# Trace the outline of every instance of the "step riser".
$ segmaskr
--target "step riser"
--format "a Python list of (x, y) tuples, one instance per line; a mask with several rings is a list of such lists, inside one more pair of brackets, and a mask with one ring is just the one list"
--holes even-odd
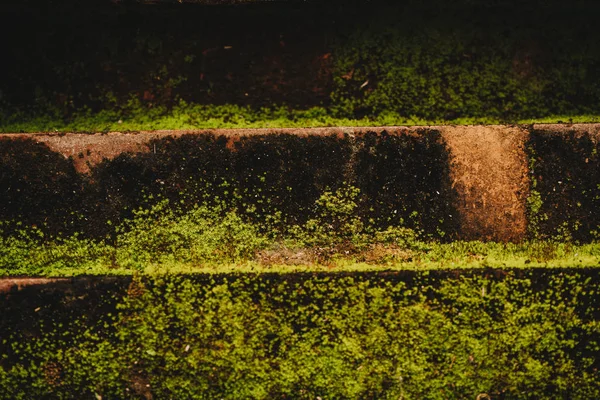
[[(170, 159), (169, 149), (185, 138), (201, 148), (201, 139), (208, 134), (215, 142), (222, 142), (216, 147), (224, 156), (205, 160), (209, 168), (237, 169), (237, 178), (271, 172), (270, 168), (291, 168), (295, 175), (312, 163), (312, 157), (322, 161), (307, 173), (308, 184), (321, 189), (336, 182), (346, 182), (366, 189), (365, 195), (386, 198), (380, 201), (405, 203), (423, 213), (431, 206), (431, 216), (447, 220), (442, 224), (455, 239), (474, 240), (521, 241), (531, 233), (531, 209), (527, 203), (531, 188), (556, 192), (556, 188), (542, 189), (550, 179), (573, 182), (568, 191), (561, 185), (563, 197), (541, 193), (557, 207), (555, 197), (566, 204), (577, 185), (586, 186), (586, 198), (592, 202), (600, 199), (600, 178), (593, 173), (577, 177), (580, 181), (576, 186), (569, 170), (577, 157), (582, 166), (592, 168), (598, 163), (597, 149), (600, 136), (600, 124), (580, 124), (573, 125), (400, 127), (277, 129), (253, 129), (194, 131), (162, 131), (131, 133), (85, 134), (0, 134), (3, 168), (10, 168), (11, 163), (24, 163), (23, 176), (3, 177), (3, 185), (13, 186), (52, 178), (52, 174), (42, 177), (26, 172), (27, 166), (41, 161), (42, 153), (23, 158), (23, 150), (9, 150), (8, 143), (30, 141), (45, 145), (49, 153), (59, 153), (66, 162), (61, 168), (70, 163), (81, 179), (97, 183), (99, 169), (110, 167), (110, 173), (119, 172), (118, 167), (110, 166), (119, 155), (126, 153), (138, 154), (137, 162), (160, 178), (156, 169), (160, 162), (153, 155), (165, 161)], [(532, 159), (539, 164), (545, 158), (551, 159), (558, 177), (549, 177), (548, 164), (540, 164), (546, 168), (545, 176), (539, 176), (530, 168)], [(11, 196), (8, 191), (2, 203), (2, 219), (11, 219), (17, 196)], [(202, 158), (191, 147), (183, 153), (172, 155), (174, 163), (189, 172), (185, 155)], [(562, 141), (565, 147), (580, 149), (561, 164)], [(122, 171), (124, 181), (124, 188), (136, 179), (136, 174)], [(323, 140), (312, 145), (324, 153), (311, 155), (306, 144), (311, 141)], [(282, 176), (274, 185), (298, 184), (300, 178), (292, 176), (287, 184)], [(593, 224), (599, 219), (597, 210), (589, 209), (587, 219)], [(550, 212), (550, 225), (560, 224), (560, 212)], [(585, 203), (574, 211), (590, 206), (589, 201), (571, 198), (572, 202)], [(303, 153), (303, 162), (290, 160), (295, 152)], [(230, 159), (238, 166), (216, 165)], [(549, 138), (555, 141), (550, 147), (543, 141)], [(587, 150), (581, 152), (580, 143), (586, 142)], [(269, 161), (260, 161), (261, 150)], [(327, 162), (329, 157), (337, 158), (330, 166)], [(340, 151), (336, 154), (335, 145), (339, 140)], [(408, 170), (416, 171), (413, 179)], [(540, 149), (550, 153), (539, 154)], [(567, 175), (560, 178), (561, 170)], [(289, 142), (297, 136), (299, 141)], [(324, 174), (328, 179), (318, 178)]]

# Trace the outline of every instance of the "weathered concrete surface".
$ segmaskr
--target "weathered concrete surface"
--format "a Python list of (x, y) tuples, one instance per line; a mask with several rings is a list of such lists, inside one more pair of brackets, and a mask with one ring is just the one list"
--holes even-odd
[(536, 124), (532, 125), (532, 129), (543, 133), (562, 134), (566, 134), (575, 133), (575, 135), (580, 137), (586, 135), (597, 141), (600, 141), (600, 124), (592, 123), (588, 124)]
[(45, 144), (52, 150), (62, 154), (67, 158), (72, 157), (75, 167), (79, 172), (88, 173), (93, 166), (99, 163), (104, 159), (112, 159), (122, 153), (129, 152), (148, 152), (153, 150), (149, 144), (152, 140), (168, 137), (177, 137), (190, 134), (213, 134), (217, 136), (225, 135), (233, 140), (241, 136), (260, 135), (279, 133), (307, 136), (312, 135), (337, 135), (341, 136), (345, 134), (356, 135), (368, 132), (380, 132), (385, 131), (391, 134), (407, 133), (413, 128), (399, 127), (327, 127), (325, 128), (291, 128), (237, 129), (183, 130), (169, 130), (145, 131), (126, 133), (116, 132), (89, 134), (65, 133), (0, 134), (0, 139), (5, 138), (17, 139), (22, 138), (32, 138), (37, 141)]
[(132, 281), (132, 277), (128, 276), (78, 276), (80, 277), (64, 278), (23, 277), (8, 277), (0, 278), (0, 297), (18, 293), (26, 289), (43, 289), (56, 290), (62, 292), (80, 291), (85, 293), (94, 290), (102, 285), (116, 285), (118, 284), (127, 285)]
[(228, 137), (232, 141), (243, 136), (281, 133), (305, 136), (312, 135), (360, 135), (369, 132), (381, 133), (386, 132), (393, 135), (414, 135), (433, 130), (439, 132), (449, 151), (451, 162), (450, 168), (452, 184), (456, 192), (455, 206), (459, 212), (461, 239), (472, 239), (508, 241), (519, 241), (525, 237), (527, 226), (526, 201), (530, 187), (527, 157), (524, 149), (531, 129), (541, 132), (587, 134), (600, 141), (600, 124), (537, 124), (526, 126), (504, 126), (500, 125), (478, 126), (372, 127), (291, 128), (191, 130), (179, 131), (158, 131), (127, 133), (116, 132), (92, 134), (1, 134), (0, 138), (10, 139), (29, 138), (45, 144), (52, 150), (72, 159), (77, 170), (84, 174), (104, 159), (111, 159), (124, 152), (152, 152), (151, 140), (162, 138), (204, 133)]
[(519, 127), (501, 126), (459, 126), (441, 128), (442, 135), (451, 154), (451, 180), (456, 191), (455, 206), (460, 215), (460, 231), (463, 239), (474, 240), (482, 240), (518, 241), (525, 238), (527, 227), (526, 201), (530, 187), (527, 158), (525, 148), (528, 136), (528, 130)]
[(66, 278), (0, 278), (0, 295), (13, 292), (17, 292), (21, 290), (26, 287), (32, 286), (45, 285), (57, 283), (67, 283), (71, 281), (70, 279)]

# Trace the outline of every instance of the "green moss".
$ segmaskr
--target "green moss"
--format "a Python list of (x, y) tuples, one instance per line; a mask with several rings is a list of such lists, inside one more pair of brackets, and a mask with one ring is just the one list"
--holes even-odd
[[(216, 106), (198, 105), (182, 103), (170, 109), (158, 107), (146, 109), (137, 101), (124, 110), (107, 110), (95, 113), (88, 110), (77, 112), (67, 118), (60, 116), (12, 113), (0, 119), (0, 133), (71, 132), (91, 133), (116, 131), (121, 132), (130, 132), (154, 130), (192, 130), (238, 128), (292, 128), (354, 126), (416, 126), (496, 124), (506, 123), (504, 119), (491, 116), (475, 116), (445, 119), (438, 117), (427, 118), (417, 117), (407, 117), (395, 112), (387, 112), (366, 116), (361, 118), (336, 116), (334, 111), (321, 107), (315, 107), (305, 110), (296, 110), (284, 107), (254, 109), (248, 106), (228, 105)], [(577, 115), (569, 115), (521, 118), (515, 121), (522, 124), (545, 123), (600, 123), (600, 116), (593, 114)]]
[(154, 274), (177, 273), (269, 272), (312, 271), (329, 270), (333, 271), (424, 270), (452, 269), (566, 267), (579, 268), (600, 266), (600, 245), (597, 241), (584, 245), (548, 240), (534, 240), (522, 243), (467, 242), (461, 241), (441, 243), (399, 221), (381, 228), (372, 217), (358, 213), (360, 191), (355, 187), (347, 186), (334, 191), (325, 190), (315, 202), (312, 216), (302, 223), (289, 226), (282, 222), (280, 213), (265, 218), (255, 207), (246, 205), (242, 214), (240, 208), (218, 198), (186, 206), (183, 199), (178, 203), (148, 199), (149, 205), (133, 211), (132, 216), (113, 227), (114, 231), (104, 238), (93, 239), (74, 234), (70, 236), (44, 234), (40, 228), (28, 228), (18, 223), (3, 222), (0, 226), (0, 276), (19, 276), (131, 275), (140, 272)]
[(94, 318), (71, 319), (68, 325), (49, 319), (55, 306), (45, 304), (42, 314), (26, 314), (41, 320), (44, 327), (32, 334), (9, 328), (4, 332), (2, 346), (8, 351), (0, 362), (0, 398), (53, 398), (92, 397), (134, 399), (139, 397), (206, 399), (329, 398), (474, 398), (482, 394), (512, 398), (569, 397), (577, 400), (599, 397), (597, 362), (599, 328), (595, 300), (598, 288), (598, 271), (574, 270), (514, 271), (488, 270), (458, 275), (440, 273), (354, 274), (221, 275), (215, 276), (135, 278), (118, 306)]
[[(493, 268), (521, 269), (544, 268), (600, 268), (600, 242), (581, 245), (548, 241), (533, 241), (517, 244), (454, 241), (450, 243), (424, 241), (411, 229), (397, 226), (379, 230), (366, 226), (355, 217), (340, 220), (338, 215), (325, 214), (285, 233), (275, 229), (266, 234), (264, 228), (248, 222), (233, 212), (201, 206), (182, 214), (166, 209), (164, 202), (148, 210), (136, 212), (134, 218), (117, 227), (116, 234), (112, 241), (87, 239), (76, 236), (68, 237), (42, 238), (39, 230), (23, 230), (0, 238), (0, 276), (23, 276), (134, 275), (140, 272), (155, 275), (173, 274), (270, 273), (285, 273), (304, 271), (348, 272), (353, 271), (463, 270)], [(337, 223), (343, 224), (339, 230), (332, 230)]]
[(445, 120), (466, 119), (494, 119), (507, 122), (545, 120), (556, 120), (552, 115), (566, 115), (565, 122), (585, 114), (597, 114), (598, 95), (593, 58), (598, 57), (598, 46), (585, 44), (586, 40), (567, 39), (578, 32), (588, 40), (592, 34), (591, 21), (581, 14), (570, 31), (561, 33), (551, 21), (568, 23), (580, 10), (568, 15), (549, 8), (532, 19), (504, 8), (487, 13), (476, 8), (459, 10), (451, 9), (412, 14), (410, 9), (389, 7), (380, 9), (368, 18), (363, 19), (344, 37), (339, 38), (334, 54), (334, 87), (332, 93), (332, 106), (339, 115), (367, 116), (394, 113), (419, 119)]

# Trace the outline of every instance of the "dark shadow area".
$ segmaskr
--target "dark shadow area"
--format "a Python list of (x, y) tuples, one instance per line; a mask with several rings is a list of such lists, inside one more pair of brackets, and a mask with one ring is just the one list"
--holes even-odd
[(416, 229), (420, 229), (429, 234), (435, 234), (440, 231), (448, 235), (447, 239), (455, 237), (459, 223), (453, 200), (456, 194), (451, 187), (449, 176), (449, 160), (448, 153), (439, 132), (423, 129), (412, 135), (368, 134), (356, 140), (357, 151), (353, 167), (356, 184), (364, 198), (366, 217), (376, 219), (380, 228), (386, 228), (386, 224), (393, 226), (408, 226)]
[[(600, 223), (600, 143), (592, 139), (589, 134), (575, 132), (554, 134), (547, 131), (532, 131), (528, 148), (534, 158), (534, 168), (532, 172), (535, 183), (534, 190), (540, 194), (541, 202), (538, 212), (530, 216), (530, 221), (536, 224), (540, 234), (546, 237), (554, 236), (565, 237), (584, 242), (588, 242), (598, 238)], [(595, 236), (591, 231), (596, 231)]]
[(303, 137), (283, 134), (255, 137), (254, 136), (242, 138), (234, 144), (235, 163), (233, 169), (243, 202), (250, 204), (257, 208), (258, 215), (266, 215), (280, 210), (284, 216), (289, 216), (289, 224), (302, 223), (313, 214), (315, 202), (325, 190), (334, 191), (346, 185), (354, 184), (348, 175), (349, 168), (351, 168), (352, 140), (348, 137), (341, 138), (334, 136), (309, 136)]
[(448, 156), (436, 133), (424, 132), (418, 136), (369, 135), (357, 138), (330, 136), (301, 136), (282, 134), (242, 137), (228, 143), (227, 138), (208, 135), (189, 135), (176, 139), (170, 138), (153, 141), (149, 146), (154, 151), (132, 155), (123, 155), (114, 160), (105, 162), (93, 170), (93, 179), (98, 188), (105, 210), (102, 214), (117, 221), (129, 215), (131, 210), (149, 202), (149, 198), (167, 198), (189, 207), (203, 201), (221, 200), (252, 220), (260, 223), (279, 211), (283, 230), (291, 225), (303, 223), (315, 213), (315, 201), (327, 190), (334, 191), (345, 186), (357, 186), (361, 191), (357, 213), (366, 220), (372, 219), (375, 227), (384, 228), (390, 225), (401, 225), (423, 230), (426, 234), (437, 236), (440, 230), (452, 235), (456, 232), (456, 225), (448, 215), (456, 215), (450, 204), (453, 193), (450, 189), (448, 171)]
[(299, 7), (283, 4), (270, 4), (246, 7), (206, 7), (191, 5), (165, 5), (145, 6), (127, 2), (120, 4), (104, 1), (92, 4), (78, 2), (68, 5), (57, 2), (43, 6), (5, 6), (0, 33), (14, 38), (3, 49), (3, 58), (7, 60), (2, 85), (2, 100), (23, 110), (46, 107), (62, 114), (86, 106), (94, 110), (125, 107), (130, 98), (140, 100), (143, 108), (174, 105), (180, 99), (202, 104), (220, 104), (229, 103), (259, 107), (282, 103), (303, 107), (327, 102), (331, 83), (330, 58), (328, 61), (329, 34), (334, 28), (335, 21), (317, 13), (312, 7)]
[(63, 232), (67, 233), (80, 232), (86, 236), (100, 238), (114, 232), (114, 225), (131, 216), (134, 209), (151, 205), (164, 198), (171, 200), (172, 205), (186, 209), (202, 203), (213, 204), (222, 203), (259, 225), (279, 213), (280, 217), (279, 228), (285, 230), (316, 215), (315, 202), (324, 192), (355, 185), (361, 191), (357, 204), (356, 214), (374, 227), (384, 229), (391, 225), (415, 228), (432, 237), (438, 237), (442, 231), (450, 238), (456, 233), (457, 223), (449, 215), (457, 215), (451, 205), (454, 194), (449, 185), (448, 156), (437, 132), (424, 130), (416, 135), (368, 134), (364, 136), (301, 136), (275, 133), (264, 136), (251, 136), (229, 139), (206, 134), (160, 139), (149, 143), (149, 153), (123, 154), (112, 160), (106, 160), (92, 169), (91, 176), (78, 175), (68, 160), (33, 141), (3, 141), (2, 185), (9, 189), (0, 201), (1, 219), (33, 224), (50, 233)]
[(11, 38), (3, 46), (3, 79), (0, 85), (0, 109), (17, 122), (21, 113), (69, 119), (73, 112), (111, 110), (127, 117), (178, 104), (180, 100), (197, 104), (236, 104), (258, 109), (275, 105), (299, 109), (322, 105), (341, 117), (359, 117), (394, 111), (405, 117), (444, 119), (467, 117), (511, 120), (557, 114), (598, 113), (600, 94), (596, 82), (600, 51), (595, 16), (598, 12), (597, 1), (528, 0), (398, 1), (277, 1), (233, 6), (182, 4), (175, 0), (146, 5), (136, 1), (14, 1), (1, 5), (0, 35)]
[[(24, 228), (34, 226), (53, 234), (74, 232), (85, 221), (84, 216), (88, 213), (87, 204), (84, 200), (84, 194), (88, 189), (86, 177), (77, 173), (72, 162), (60, 154), (53, 152), (45, 145), (32, 140), (16, 139), (2, 139), (0, 143), (0, 217), (2, 221), (21, 222)], [(6, 229), (17, 228), (12, 225)]]
[(187, 207), (191, 207), (196, 202), (201, 202), (209, 196), (214, 198), (223, 196), (222, 184), (231, 180), (232, 176), (230, 171), (232, 160), (231, 152), (227, 147), (227, 140), (224, 136), (217, 138), (211, 135), (189, 135), (176, 139), (171, 137), (149, 143), (150, 152), (133, 154), (125, 153), (112, 160), (107, 160), (92, 169), (91, 176), (94, 183), (95, 198), (98, 203), (98, 213), (105, 218), (100, 218), (95, 235), (110, 233), (110, 228), (105, 225), (106, 218), (116, 223), (132, 215), (132, 211), (145, 205), (150, 205), (163, 197), (177, 202), (185, 200)]
[(14, 287), (9, 293), (0, 293), (0, 309), (2, 309), (2, 318), (0, 318), (0, 337), (11, 341), (0, 341), (0, 354), (7, 357), (0, 357), (0, 368), (9, 366), (15, 350), (9, 346), (10, 342), (15, 343), (24, 342), (50, 334), (59, 326), (63, 328), (62, 332), (54, 331), (54, 340), (61, 341), (68, 343), (70, 339), (82, 334), (86, 329), (98, 324), (116, 311), (115, 307), (128, 293), (128, 288), (131, 282), (132, 277), (82, 277), (64, 280), (60, 282), (27, 286), (20, 289)]

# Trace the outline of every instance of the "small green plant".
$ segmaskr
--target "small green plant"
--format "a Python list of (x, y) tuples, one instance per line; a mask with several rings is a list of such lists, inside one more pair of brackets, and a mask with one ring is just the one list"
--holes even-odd
[(334, 256), (346, 256), (364, 252), (370, 253), (366, 256), (367, 260), (375, 253), (381, 253), (383, 258), (376, 256), (375, 258), (380, 261), (387, 258), (389, 247), (411, 251), (424, 251), (428, 248), (420, 241), (417, 234), (414, 230), (400, 226), (391, 226), (384, 230), (378, 230), (368, 223), (363, 221), (359, 213), (360, 190), (352, 186), (346, 186), (334, 191), (327, 190), (316, 200), (315, 205), (314, 217), (309, 219), (304, 225), (291, 227), (292, 245), (316, 249), (319, 256), (325, 259)]
[(116, 245), (117, 263), (121, 265), (132, 264), (140, 268), (149, 263), (158, 263), (170, 261), (195, 264), (212, 263), (232, 263), (252, 258), (255, 253), (266, 245), (266, 238), (261, 235), (255, 225), (246, 222), (234, 211), (228, 211), (220, 206), (199, 205), (185, 212), (174, 210), (166, 199), (149, 208), (136, 211), (133, 218), (118, 228), (118, 239)]
[(356, 187), (348, 186), (333, 192), (328, 190), (323, 193), (315, 203), (315, 216), (307, 221), (303, 226), (294, 226), (291, 230), (298, 243), (304, 246), (315, 247), (325, 247), (333, 251), (340, 246), (359, 247), (364, 245), (366, 241), (365, 226), (361, 219), (356, 213), (358, 206), (357, 201), (360, 191)]
[(536, 159), (537, 155), (533, 146), (529, 145), (527, 148), (529, 155), (529, 168), (531, 181), (529, 195), (526, 201), (528, 213), (528, 233), (531, 239), (542, 239), (541, 226), (548, 218), (548, 215), (542, 213), (543, 200), (542, 199), (541, 194), (537, 189), (538, 185), (536, 175)]

